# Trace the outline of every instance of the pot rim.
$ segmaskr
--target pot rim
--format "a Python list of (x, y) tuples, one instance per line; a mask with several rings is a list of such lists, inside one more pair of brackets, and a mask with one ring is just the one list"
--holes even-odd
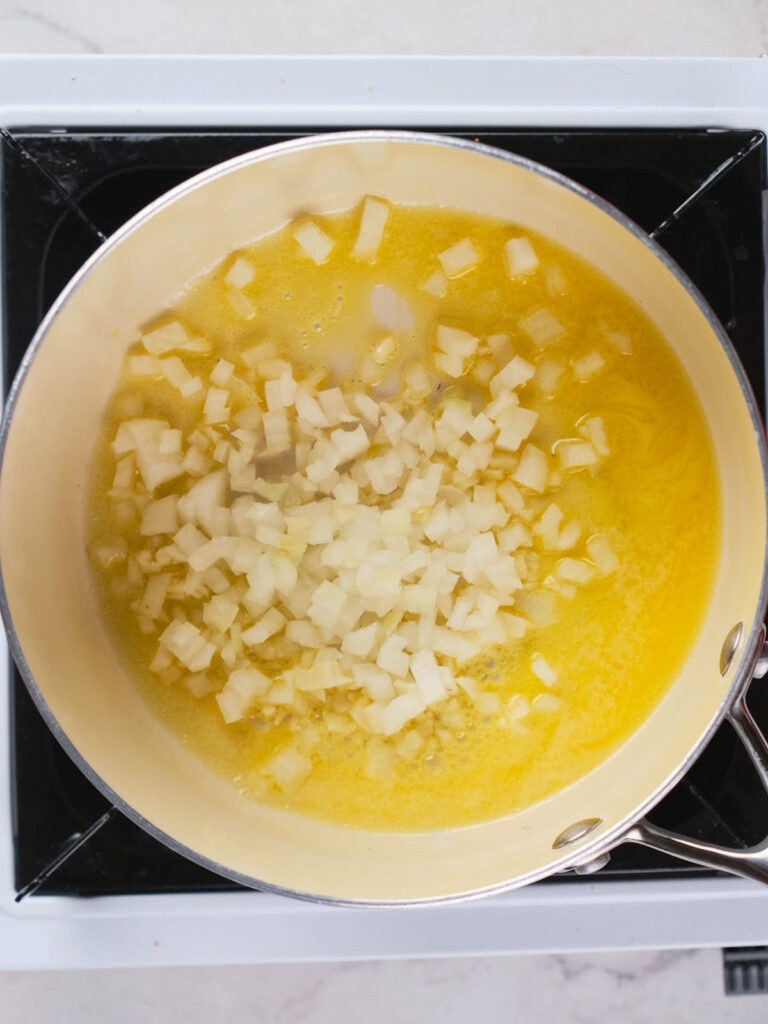
[[(136, 213), (95, 250), (58, 295), (38, 327), (26, 351), (8, 393), (0, 425), (0, 487), (8, 437), (20, 391), (47, 334), (70, 299), (90, 273), (121, 241), (162, 209), (183, 196), (228, 173), (285, 152), (356, 142), (400, 142), (443, 146), (465, 150), (508, 162), (542, 177), (581, 197), (617, 222), (657, 258), (691, 297), (723, 348), (740, 387), (753, 426), (760, 457), (764, 491), (768, 505), (768, 454), (764, 427), (752, 388), (732, 343), (704, 296), (669, 254), (628, 216), (591, 190), (555, 170), (521, 155), (462, 138), (428, 132), (383, 129), (320, 133), (276, 143), (219, 163), (175, 186)], [(591, 861), (618, 845), (629, 829), (667, 794), (695, 761), (751, 679), (752, 670), (762, 647), (762, 626), (768, 604), (768, 559), (764, 561), (760, 592), (755, 614), (742, 642), (740, 661), (731, 683), (704, 732), (673, 772), (629, 815), (605, 831), (542, 868), (490, 886), (440, 896), (390, 900), (346, 898), (313, 893), (265, 882), (222, 865), (175, 839), (136, 811), (93, 769), (66, 734), (49, 707), (27, 663), (13, 623), (0, 558), (0, 616), (6, 630), (10, 651), (35, 705), (58, 742), (90, 782), (126, 817), (173, 851), (215, 873), (248, 888), (327, 905), (368, 908), (394, 908), (412, 906), (439, 906), (505, 893)]]

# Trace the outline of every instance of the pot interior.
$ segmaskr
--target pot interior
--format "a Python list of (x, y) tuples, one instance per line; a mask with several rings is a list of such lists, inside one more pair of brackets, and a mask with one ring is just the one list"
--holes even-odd
[[(193, 180), (137, 217), (97, 254), (50, 315), (12, 406), (0, 481), (0, 558), (9, 617), (30, 678), (68, 746), (138, 817), (213, 868), (275, 886), (330, 898), (381, 901), (441, 898), (532, 879), (582, 859), (648, 801), (680, 767), (716, 719), (748, 653), (746, 639), (761, 616), (766, 537), (765, 481), (760, 438), (738, 375), (711, 322), (680, 281), (642, 241), (607, 212), (558, 180), (486, 150), (434, 138), (381, 135), (332, 137), (259, 151)], [(575, 784), (521, 813), (467, 828), (423, 834), (373, 834), (310, 821), (249, 802), (211, 773), (153, 718), (118, 662), (102, 624), (86, 558), (84, 510), (89, 466), (103, 410), (127, 347), (135, 341), (139, 326), (173, 301), (178, 291), (232, 250), (273, 230), (297, 214), (349, 208), (368, 192), (402, 203), (438, 204), (503, 218), (545, 233), (600, 268), (633, 297), (664, 334), (689, 375), (710, 424), (722, 486), (722, 549), (713, 598), (697, 641), (682, 672), (650, 718), (609, 759)], [(581, 842), (555, 852), (552, 841), (571, 823), (597, 817), (604, 823)], [(725, 678), (718, 668), (722, 640), (737, 622), (744, 622), (744, 640)]]

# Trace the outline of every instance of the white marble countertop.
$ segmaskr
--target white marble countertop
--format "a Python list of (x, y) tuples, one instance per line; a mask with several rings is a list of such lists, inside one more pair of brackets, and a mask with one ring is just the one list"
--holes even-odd
[(359, 0), (207, 0), (132, 0), (128, 3), (111, 0), (0, 0), (0, 52), (135, 53), (213, 53), (524, 54), (756, 56), (768, 49), (768, 2), (764, 0), (629, 0), (551, 0), (534, 4), (527, 0), (395, 0), (376, 3)]
[[(765, 1022), (768, 1018), (768, 996), (724, 998), (719, 950), (675, 952), (321, 965), (166, 969), (38, 974), (0, 973), (0, 1019), (6, 1024), (53, 1020), (60, 1024), (115, 1024), (119, 1022), (279, 1022), (283, 1024), (376, 1024), (423, 1021), (444, 1024), (557, 1021), (589, 1023), (617, 1018), (629, 1024), (650, 1022)], [(533, 5), (522, 0), (394, 0), (377, 5), (358, 0), (183, 0), (0, 0), (0, 53), (405, 53), (671, 55), (756, 56), (768, 49), (768, 0), (557, 0)]]
[(350, 964), (156, 969), (0, 974), (0, 1011), (4, 1024), (35, 1024), (40, 1021), (68, 1024), (282, 1024), (465, 1024), (470, 1021), (485, 1024), (586, 1024), (620, 1021), (625, 1024), (764, 1024), (768, 1016), (768, 996), (723, 997), (719, 950), (631, 954), (386, 962)]

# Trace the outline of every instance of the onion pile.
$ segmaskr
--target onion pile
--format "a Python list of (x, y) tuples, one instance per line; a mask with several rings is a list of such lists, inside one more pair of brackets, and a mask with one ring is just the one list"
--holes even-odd
[[(220, 358), (206, 375), (199, 369), (211, 347), (175, 320), (143, 335), (140, 351), (127, 355), (125, 371), (131, 384), (165, 381), (188, 422), (190, 409), (198, 422), (189, 430), (161, 417), (124, 416), (114, 435), (115, 471), (109, 495), (116, 523), (139, 520), (138, 536), (127, 533), (98, 545), (94, 554), (130, 606), (142, 632), (157, 639), (150, 670), (166, 682), (181, 682), (196, 699), (213, 695), (226, 724), (246, 719), (288, 726), (294, 737), (262, 769), (276, 787), (289, 790), (309, 774), (321, 724), (331, 731), (371, 736), (371, 771), (390, 771), (394, 758), (414, 758), (425, 745), (419, 723), (432, 718), (444, 740), (466, 727), (465, 702), (511, 723), (529, 714), (532, 706), (520, 693), (505, 702), (461, 668), (482, 652), (519, 641), (530, 627), (552, 621), (557, 597), (573, 598), (578, 587), (616, 570), (619, 564), (605, 536), (585, 537), (580, 524), (566, 518), (554, 499), (569, 473), (595, 473), (610, 451), (601, 418), (586, 417), (552, 447), (536, 443), (539, 414), (525, 404), (525, 394), (551, 395), (567, 378), (574, 386), (603, 369), (599, 352), (587, 352), (569, 368), (543, 353), (563, 332), (555, 313), (543, 308), (527, 313), (518, 326), (543, 352), (534, 365), (515, 352), (507, 334), (478, 337), (454, 323), (437, 323), (429, 340), (430, 357), (402, 365), (396, 393), (384, 399), (375, 382), (343, 388), (317, 374), (301, 375), (271, 340), (240, 351), (237, 363)], [(469, 238), (436, 255), (440, 265), (421, 287), (438, 295), (450, 278), (472, 272), (481, 259)], [(374, 263), (387, 221), (388, 204), (372, 197), (364, 203), (354, 259)], [(233, 311), (249, 320), (256, 310), (242, 291), (255, 275), (251, 262), (238, 256), (224, 279)], [(306, 219), (292, 230), (303, 257), (322, 264), (333, 251), (334, 239)], [(499, 255), (512, 277), (534, 273), (539, 264), (531, 241), (518, 236)], [(544, 688), (532, 705), (549, 713), (557, 709), (557, 671), (537, 652), (529, 666)], [(408, 324), (408, 315), (381, 292), (371, 300), (395, 323)], [(389, 335), (382, 335), (378, 350), (389, 351)]]

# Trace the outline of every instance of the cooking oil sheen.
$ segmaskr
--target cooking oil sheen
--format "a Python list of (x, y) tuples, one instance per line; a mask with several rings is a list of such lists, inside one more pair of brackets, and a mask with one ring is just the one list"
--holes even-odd
[[(352, 259), (360, 209), (314, 219), (335, 243), (328, 260), (318, 267), (300, 251), (288, 226), (223, 261), (212, 273), (191, 285), (168, 315), (213, 344), (212, 354), (184, 359), (204, 379), (220, 357), (237, 364), (241, 350), (271, 338), (301, 374), (328, 372), (327, 380), (351, 382), (382, 333), (370, 309), (371, 288), (385, 284), (408, 302), (414, 325), (395, 333), (390, 372), (403, 360), (426, 356), (437, 322), (458, 326), (480, 337), (507, 332), (514, 350), (530, 361), (555, 360), (565, 367), (562, 381), (550, 399), (529, 383), (520, 392), (521, 403), (541, 414), (531, 439), (546, 450), (587, 414), (603, 418), (611, 452), (596, 474), (574, 473), (555, 497), (560, 509), (583, 526), (581, 543), (595, 532), (606, 535), (621, 564), (616, 573), (581, 586), (573, 599), (557, 597), (553, 621), (500, 649), (489, 650), (461, 669), (505, 700), (518, 693), (531, 701), (542, 692), (554, 693), (562, 703), (556, 711), (536, 709), (513, 724), (462, 706), (467, 725), (430, 757), (399, 761), (390, 776), (369, 778), (365, 736), (324, 731), (309, 777), (290, 793), (278, 793), (258, 770), (289, 736), (285, 728), (256, 728), (247, 720), (225, 726), (213, 696), (196, 699), (180, 684), (161, 683), (148, 669), (157, 638), (141, 636), (125, 599), (115, 595), (106, 570), (94, 568), (102, 602), (115, 642), (139, 690), (169, 729), (169, 742), (180, 741), (247, 795), (293, 811), (353, 827), (383, 830), (423, 830), (467, 825), (521, 809), (572, 783), (607, 757), (647, 718), (686, 662), (712, 593), (720, 541), (720, 490), (708, 426), (688, 378), (666, 341), (633, 301), (601, 273), (546, 237), (471, 213), (394, 205), (375, 264)], [(140, 385), (124, 379), (110, 404), (95, 465), (91, 520), (91, 540), (122, 533), (131, 544), (137, 525), (117, 523), (106, 497), (116, 463), (109, 447), (116, 423), (132, 404), (144, 414), (162, 414), (174, 427), (191, 428), (194, 418), (180, 408), (169, 385)], [(480, 256), (478, 267), (448, 283), (444, 297), (435, 297), (420, 288), (438, 266), (436, 255), (467, 236)], [(552, 311), (567, 331), (542, 354), (517, 326), (521, 316), (542, 306)], [(257, 312), (247, 321), (232, 309), (224, 278), (236, 255), (246, 255), (257, 271), (243, 292)], [(503, 258), (504, 242), (522, 232), (532, 240), (541, 265), (535, 273), (510, 280)], [(574, 379), (571, 362), (596, 349), (606, 361), (603, 370), (584, 383)], [(541, 652), (558, 676), (550, 692), (530, 669), (532, 653)], [(631, 341), (631, 353), (620, 352), (605, 332), (617, 332)]]

